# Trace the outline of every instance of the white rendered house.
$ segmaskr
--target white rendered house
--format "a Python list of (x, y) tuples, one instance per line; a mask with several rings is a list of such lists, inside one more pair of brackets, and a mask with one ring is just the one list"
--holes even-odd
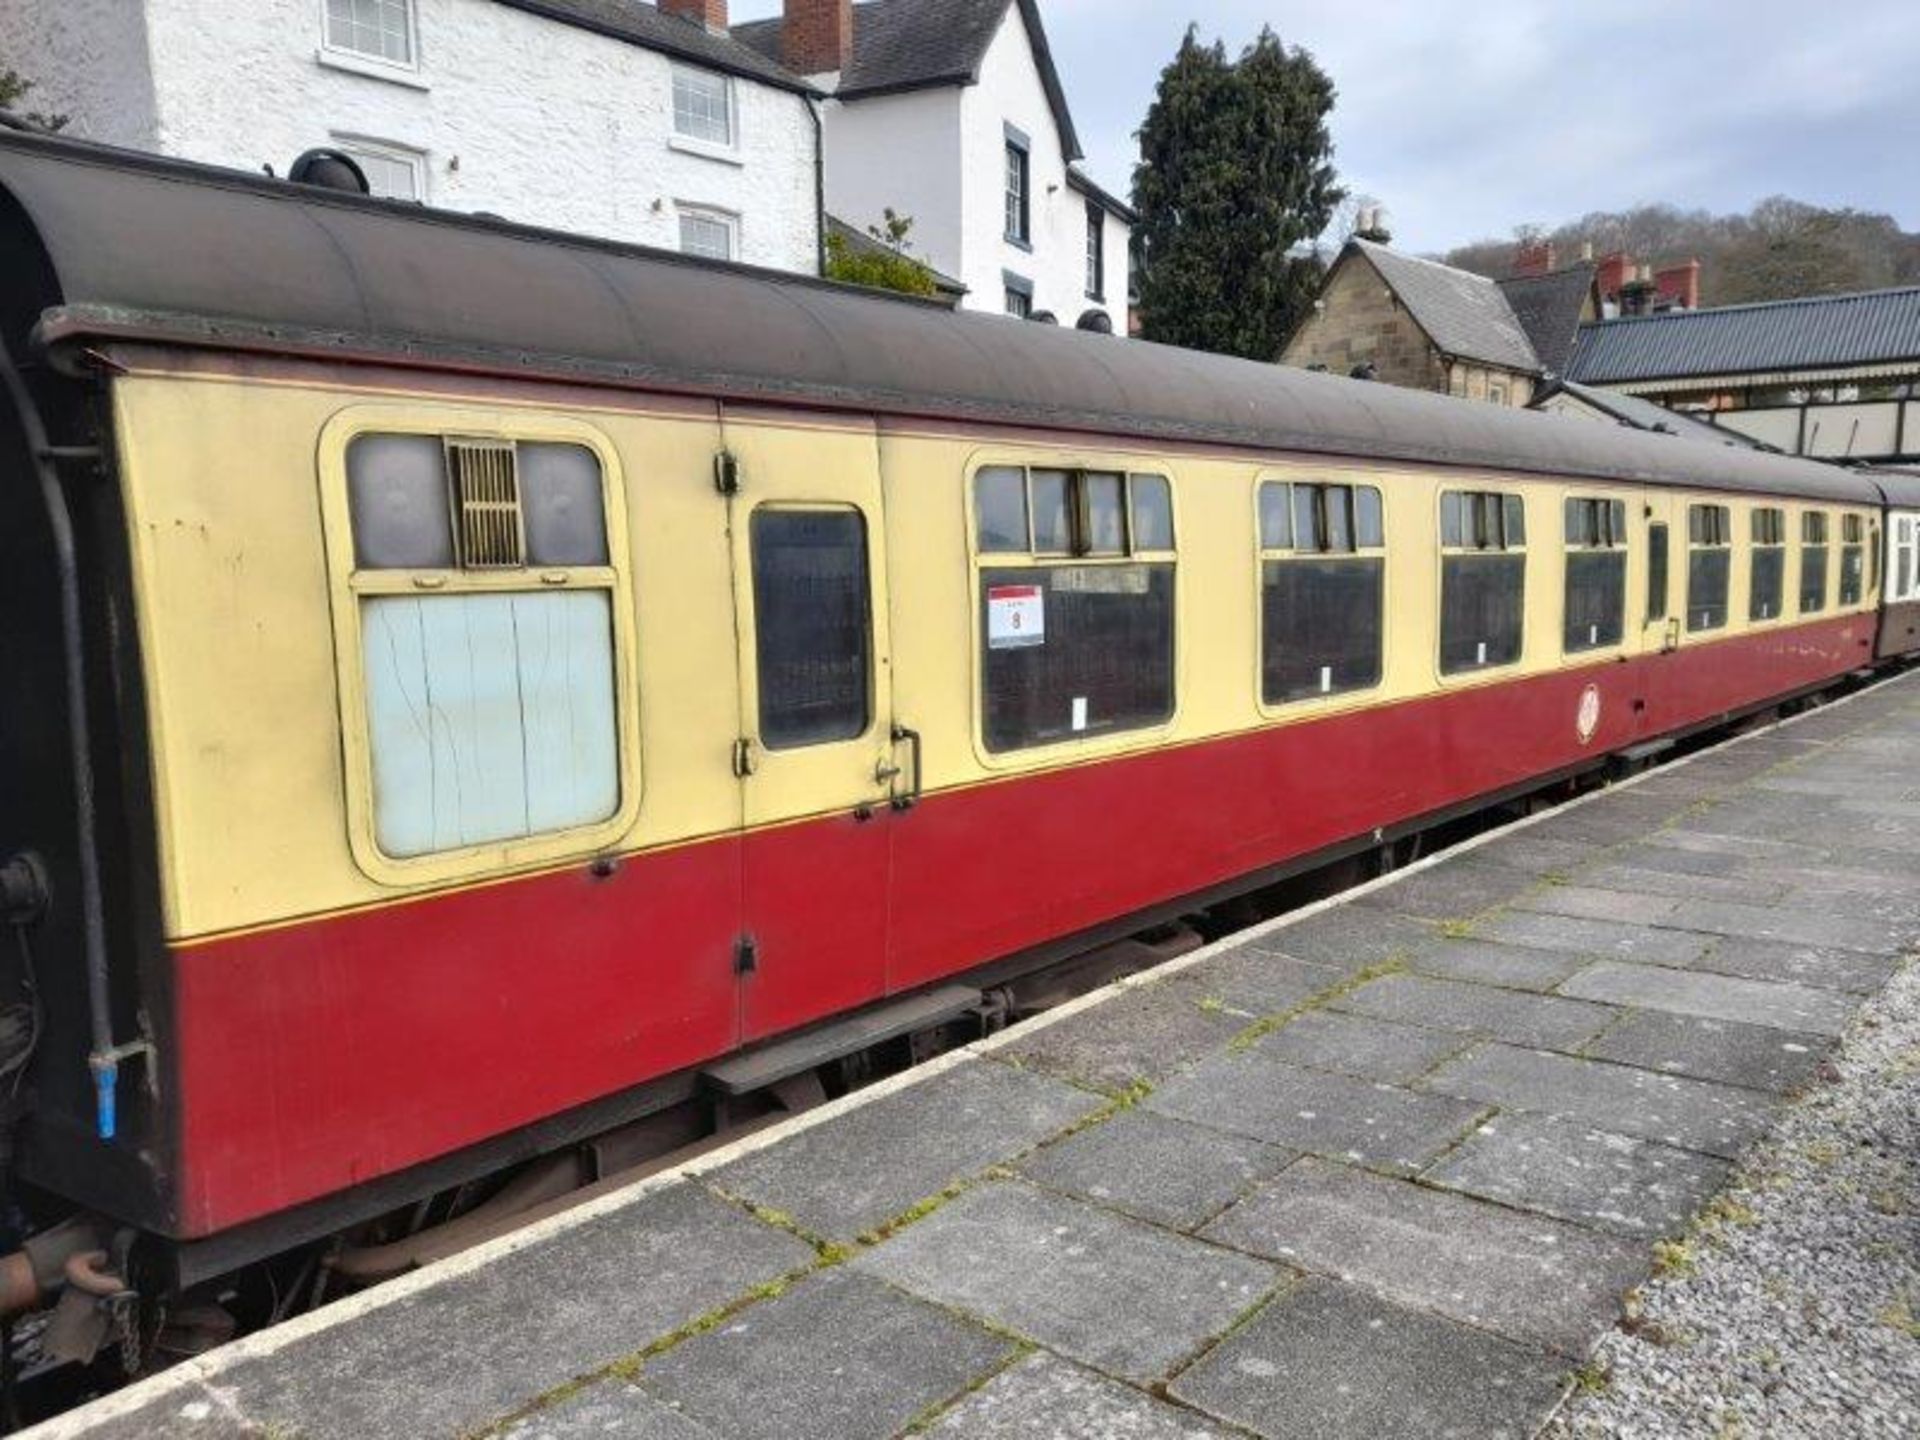
[(734, 36), (827, 92), (825, 190), (827, 213), (860, 231), (880, 223), (886, 210), (913, 217), (912, 254), (966, 286), (965, 307), (1053, 318), (1061, 324), (1128, 334), (1129, 248), (1133, 213), (1076, 168), (1082, 153), (1035, 0), (784, 0), (783, 16), (733, 27)]
[(353, 156), (377, 194), (543, 226), (816, 274), (821, 251), (820, 132), (813, 88), (728, 34), (721, 0), (340, 0), (4, 0), (0, 5), (0, 57), (35, 83), (34, 108), (70, 115), (69, 134), (175, 157), (283, 175), (309, 149), (336, 148)]

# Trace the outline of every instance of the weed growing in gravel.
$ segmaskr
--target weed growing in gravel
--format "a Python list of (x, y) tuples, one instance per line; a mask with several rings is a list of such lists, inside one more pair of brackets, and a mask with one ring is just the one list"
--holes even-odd
[(1689, 1276), (1696, 1270), (1697, 1258), (1690, 1243), (1684, 1240), (1661, 1240), (1653, 1246), (1653, 1273), (1659, 1276)]

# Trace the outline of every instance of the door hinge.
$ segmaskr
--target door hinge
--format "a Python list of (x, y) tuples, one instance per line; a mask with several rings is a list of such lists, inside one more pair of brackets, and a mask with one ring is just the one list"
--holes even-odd
[(740, 977), (756, 973), (758, 961), (758, 948), (756, 939), (751, 934), (743, 934), (736, 939), (734, 947), (734, 973)]
[(751, 776), (755, 769), (752, 739), (742, 737), (734, 742), (732, 754), (732, 769), (736, 778), (744, 779)]
[(738, 458), (731, 452), (723, 450), (716, 454), (714, 461), (714, 476), (716, 489), (723, 496), (734, 496), (741, 490), (741, 473)]

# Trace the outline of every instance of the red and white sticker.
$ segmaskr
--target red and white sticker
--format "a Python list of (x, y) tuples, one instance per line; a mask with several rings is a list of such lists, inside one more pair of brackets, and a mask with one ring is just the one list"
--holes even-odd
[(1579, 740), (1582, 746), (1592, 741), (1601, 723), (1603, 712), (1602, 694), (1598, 686), (1589, 684), (1581, 694), (1576, 716), (1576, 726)]
[(999, 650), (1039, 646), (1045, 644), (1045, 611), (1044, 592), (1038, 584), (989, 587), (987, 598), (989, 649)]

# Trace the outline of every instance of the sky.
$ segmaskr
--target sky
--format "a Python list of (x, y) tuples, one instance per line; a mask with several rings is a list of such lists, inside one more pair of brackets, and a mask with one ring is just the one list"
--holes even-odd
[[(1342, 182), (1387, 206), (1397, 246), (1425, 253), (1653, 200), (1732, 213), (1771, 195), (1892, 214), (1907, 230), (1920, 230), (1920, 3), (1911, 0), (1628, 0), (1475, 0), (1039, 0), (1092, 176), (1125, 196), (1138, 150), (1134, 137), (1163, 68), (1190, 22), (1235, 53), (1269, 23), (1284, 42), (1311, 52), (1339, 91), (1331, 125)], [(780, 0), (733, 0), (736, 21), (779, 13)]]

